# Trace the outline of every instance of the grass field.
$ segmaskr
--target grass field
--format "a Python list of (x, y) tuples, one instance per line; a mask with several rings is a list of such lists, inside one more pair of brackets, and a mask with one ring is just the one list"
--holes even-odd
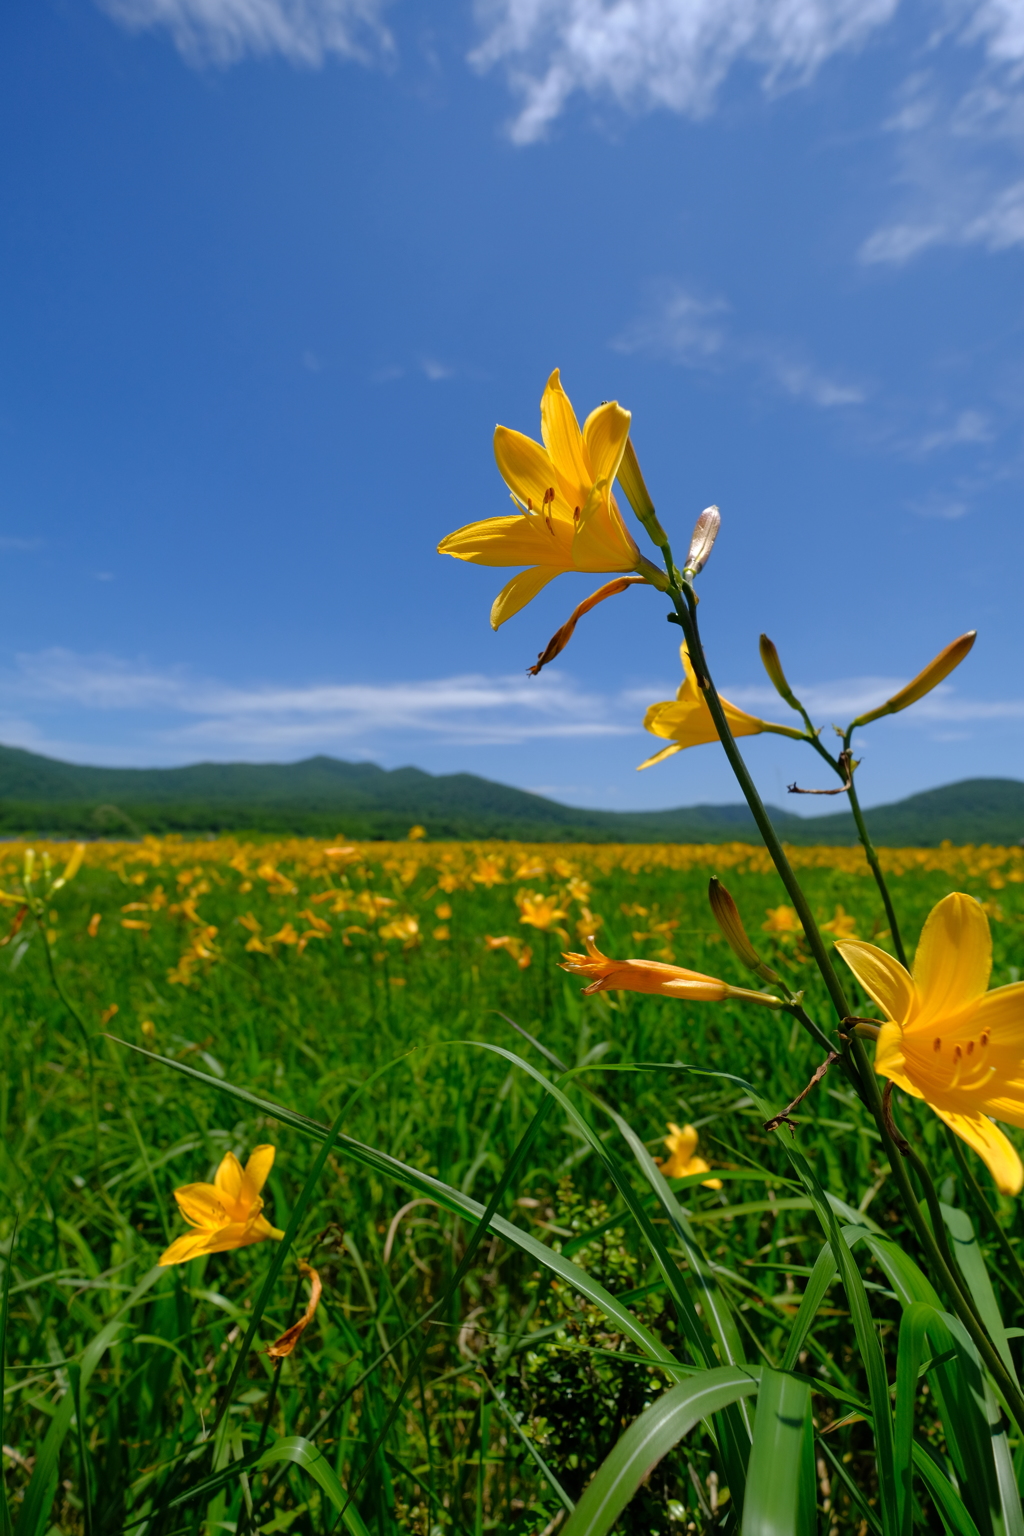
[[(626, 1424), (664, 1389), (668, 1377), (591, 1301), (511, 1242), (486, 1234), (452, 1295), (444, 1295), (476, 1225), (428, 1193), (431, 1178), (482, 1204), (497, 1192), (523, 1135), (557, 1072), (510, 1019), (580, 1074), (565, 1089), (582, 1123), (613, 1157), (616, 1109), (656, 1155), (669, 1121), (694, 1124), (722, 1188), (689, 1177), (677, 1187), (754, 1358), (775, 1362), (822, 1237), (783, 1152), (742, 1085), (707, 1073), (747, 1078), (778, 1109), (803, 1087), (823, 1054), (792, 1020), (764, 1010), (616, 993), (585, 998), (555, 962), (589, 932), (609, 954), (664, 959), (749, 985), (710, 917), (705, 891), (712, 873), (726, 882), (766, 960), (806, 987), (806, 1009), (831, 1029), (823, 986), (786, 919), (784, 892), (763, 851), (735, 843), (711, 847), (202, 841), (91, 844), (81, 871), (52, 899), (46, 936), (28, 922), (0, 948), (4, 1043), (0, 1080), (1, 1246), (10, 1285), (2, 1432), (4, 1478), (16, 1536), (122, 1531), (403, 1532), (551, 1532)], [(532, 1239), (569, 1255), (675, 1352), (679, 1321), (595, 1143), (556, 1103), (500, 1200), (499, 1213)], [(881, 854), (911, 942), (933, 903), (954, 888), (982, 899), (993, 925), (995, 985), (1019, 979), (1024, 962), (1024, 849), (885, 850)], [(269, 1243), (155, 1269), (161, 1250), (183, 1230), (173, 1188), (210, 1177), (224, 1152), (276, 1145), (266, 1209), (279, 1229), (299, 1203), (302, 1223), (289, 1252)], [(878, 1132), (841, 1076), (830, 1074), (798, 1116), (798, 1140), (822, 1183), (912, 1248), (878, 1157)], [(634, 1533), (714, 1530), (729, 1510), (727, 1470), (709, 1433), (699, 1428), (663, 1461), (615, 1527)], [(815, 1394), (820, 1530), (872, 1531), (873, 1440), (864, 1419)], [(877, 894), (859, 849), (797, 848), (791, 855), (825, 928), (887, 944)], [(806, 1339), (800, 1368), (856, 1399), (866, 1388), (843, 1296), (835, 1291)], [(293, 1355), (276, 1365), (261, 1352), (306, 1306), (298, 1258), (314, 1262), (325, 1287), (319, 1309)], [(317, 1144), (267, 1103), (329, 1125), (347, 1104), (343, 1130), (306, 1205), (300, 1198)], [(898, 1112), (917, 1131), (953, 1201), (959, 1173), (933, 1118), (906, 1101)], [(225, 1411), (226, 1385), (273, 1260), (284, 1261)], [(864, 1263), (884, 1338), (900, 1318), (884, 1274)], [(1007, 1323), (1024, 1324), (1024, 1309), (991, 1251)], [(0, 853), (0, 886), (15, 887), (25, 849), (10, 843)], [(47, 941), (59, 984), (89, 1034), (94, 1063), (48, 969)], [(1020, 1235), (1018, 1208), (1001, 1201), (1007, 1229)], [(919, 1528), (939, 1529), (924, 1503)]]

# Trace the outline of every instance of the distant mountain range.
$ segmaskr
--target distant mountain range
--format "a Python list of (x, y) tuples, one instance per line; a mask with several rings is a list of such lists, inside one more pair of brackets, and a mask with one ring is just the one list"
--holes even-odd
[[(581, 810), (470, 774), (433, 775), (412, 767), (392, 770), (320, 756), (292, 764), (202, 764), (170, 769), (119, 769), (76, 766), (20, 749), (0, 746), (0, 833), (123, 835), (233, 831), (357, 837), (404, 837), (412, 824), (421, 824), (433, 838), (514, 838), (526, 841), (718, 842), (757, 839), (753, 821), (745, 805), (702, 805), (650, 812)], [(964, 780), (867, 812), (870, 833), (879, 845), (930, 846), (947, 839), (955, 843), (1018, 843), (1024, 838), (1024, 782), (995, 778)], [(808, 818), (775, 807), (771, 812), (784, 839), (794, 843), (850, 844), (857, 840), (850, 813)]]

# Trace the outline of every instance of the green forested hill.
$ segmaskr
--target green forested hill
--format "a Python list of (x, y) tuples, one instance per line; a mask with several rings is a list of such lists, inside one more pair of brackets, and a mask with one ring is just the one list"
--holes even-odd
[[(114, 769), (76, 766), (16, 748), (0, 747), (0, 832), (124, 835), (145, 832), (265, 831), (364, 837), (404, 836), (411, 824), (420, 822), (432, 837), (511, 837), (525, 840), (660, 841), (716, 842), (754, 837), (753, 823), (745, 805), (695, 806), (655, 812), (609, 812), (578, 809), (470, 774), (433, 775), (412, 767), (393, 770), (321, 756), (292, 764), (202, 763), (174, 769)], [(875, 841), (891, 845), (931, 845), (943, 841), (1016, 843), (1024, 836), (1024, 782), (978, 778), (932, 790), (868, 813)], [(846, 844), (856, 840), (848, 812), (811, 819), (776, 809), (777, 824), (788, 841)]]

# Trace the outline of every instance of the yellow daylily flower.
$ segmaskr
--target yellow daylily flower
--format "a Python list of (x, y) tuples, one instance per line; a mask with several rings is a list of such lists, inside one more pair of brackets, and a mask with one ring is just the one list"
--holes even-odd
[[(663, 1139), (669, 1154), (668, 1159), (654, 1159), (665, 1178), (679, 1178), (710, 1171), (710, 1165), (703, 1159), (695, 1155), (698, 1141), (698, 1134), (695, 1128), (689, 1124), (682, 1128), (670, 1121), (668, 1127), (669, 1134)], [(722, 1188), (722, 1180), (715, 1178), (702, 1181), (702, 1187), (718, 1190)]]
[(481, 566), (529, 566), (505, 585), (492, 606), (490, 621), (494, 629), (526, 605), (549, 581), (562, 572), (637, 572), (664, 590), (668, 583), (664, 573), (641, 554), (620, 516), (612, 491), (628, 438), (631, 416), (615, 402), (605, 402), (590, 414), (581, 430), (556, 368), (548, 380), (541, 402), (541, 444), (500, 424), (494, 432), (495, 461), (518, 509), (515, 514), (473, 522), (445, 537), (437, 550)]
[[(639, 765), (639, 769), (647, 768), (688, 747), (716, 742), (719, 738), (704, 692), (699, 688), (685, 641), (679, 648), (685, 677), (675, 700), (652, 704), (646, 712), (643, 724), (648, 732), (673, 742)], [(799, 729), (762, 720), (749, 714), (722, 698), (722, 706), (734, 737), (770, 732), (802, 740), (805, 733)]]
[(984, 1160), (1002, 1194), (1018, 1194), (1024, 1184), (1024, 1169), (1019, 1154), (992, 1118), (1024, 1128), (1024, 982), (988, 990), (993, 954), (988, 918), (977, 899), (962, 893), (952, 893), (939, 902), (926, 920), (910, 973), (882, 949), (861, 940), (840, 939), (835, 946), (885, 1018), (875, 1049), (874, 1069), (908, 1094), (922, 1100)]
[(183, 1215), (194, 1229), (175, 1240), (158, 1260), (159, 1265), (166, 1266), (182, 1263), (200, 1254), (228, 1251), (267, 1240), (281, 1240), (285, 1233), (271, 1225), (262, 1215), (263, 1201), (260, 1194), (274, 1162), (275, 1147), (263, 1144), (255, 1147), (243, 1169), (234, 1153), (226, 1153), (217, 1170), (214, 1184), (196, 1183), (176, 1189), (173, 1194)]
[(587, 955), (569, 952), (563, 954), (560, 969), (588, 979), (590, 984), (583, 989), (585, 995), (607, 990), (620, 990), (662, 995), (688, 1001), (720, 1002), (730, 998), (747, 1000), (775, 1008), (782, 1007), (781, 1000), (769, 995), (735, 987), (719, 979), (668, 963), (639, 959), (616, 960), (601, 954), (591, 935), (586, 938)]
[(529, 891), (520, 891), (516, 897), (516, 904), (520, 912), (520, 922), (542, 931), (549, 931), (560, 921), (567, 917), (567, 911), (560, 905), (557, 897)]

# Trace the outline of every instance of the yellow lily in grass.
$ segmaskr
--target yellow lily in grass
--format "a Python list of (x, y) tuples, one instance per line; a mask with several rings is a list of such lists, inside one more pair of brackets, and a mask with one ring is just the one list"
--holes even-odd
[[(681, 1128), (673, 1122), (668, 1122), (669, 1134), (663, 1139), (670, 1156), (665, 1159), (654, 1159), (665, 1178), (680, 1178), (711, 1171), (710, 1165), (702, 1158), (696, 1155), (698, 1136), (696, 1129), (689, 1124)], [(715, 1178), (702, 1180), (702, 1187), (718, 1190), (722, 1189), (722, 1180)]]
[(494, 629), (521, 609), (555, 576), (564, 572), (636, 572), (663, 590), (668, 577), (641, 554), (620, 516), (612, 491), (628, 438), (631, 416), (615, 402), (605, 402), (591, 413), (581, 429), (556, 369), (548, 380), (541, 402), (541, 444), (500, 424), (494, 432), (495, 461), (518, 509), (515, 514), (473, 522), (445, 537), (437, 550), (472, 563), (496, 567), (528, 566), (505, 585), (492, 606), (490, 621)]
[(885, 1018), (875, 1048), (874, 1070), (911, 1096), (921, 1099), (984, 1160), (1002, 1194), (1018, 1194), (1024, 1184), (1024, 1167), (1014, 1147), (993, 1118), (1024, 1128), (1024, 982), (987, 990), (992, 966), (992, 948), (988, 919), (978, 900), (955, 892), (938, 903), (924, 924), (911, 973), (884, 951), (862, 940), (840, 939), (835, 946)]
[(263, 1202), (260, 1194), (274, 1162), (275, 1147), (266, 1144), (255, 1147), (243, 1169), (233, 1152), (226, 1154), (216, 1172), (214, 1184), (199, 1183), (184, 1186), (174, 1191), (175, 1199), (183, 1215), (194, 1230), (176, 1239), (160, 1257), (158, 1265), (167, 1266), (182, 1263), (200, 1254), (228, 1251), (267, 1240), (282, 1240), (284, 1233), (271, 1225), (262, 1214)]
[[(670, 740), (672, 744), (662, 749), (639, 765), (639, 769), (647, 768), (688, 747), (715, 742), (719, 737), (703, 690), (699, 688), (685, 641), (680, 648), (684, 677), (675, 701), (653, 703), (644, 715), (644, 726), (650, 733)], [(769, 732), (802, 740), (806, 733), (796, 728), (762, 720), (747, 713), (723, 698), (721, 703), (733, 736), (737, 737)]]

